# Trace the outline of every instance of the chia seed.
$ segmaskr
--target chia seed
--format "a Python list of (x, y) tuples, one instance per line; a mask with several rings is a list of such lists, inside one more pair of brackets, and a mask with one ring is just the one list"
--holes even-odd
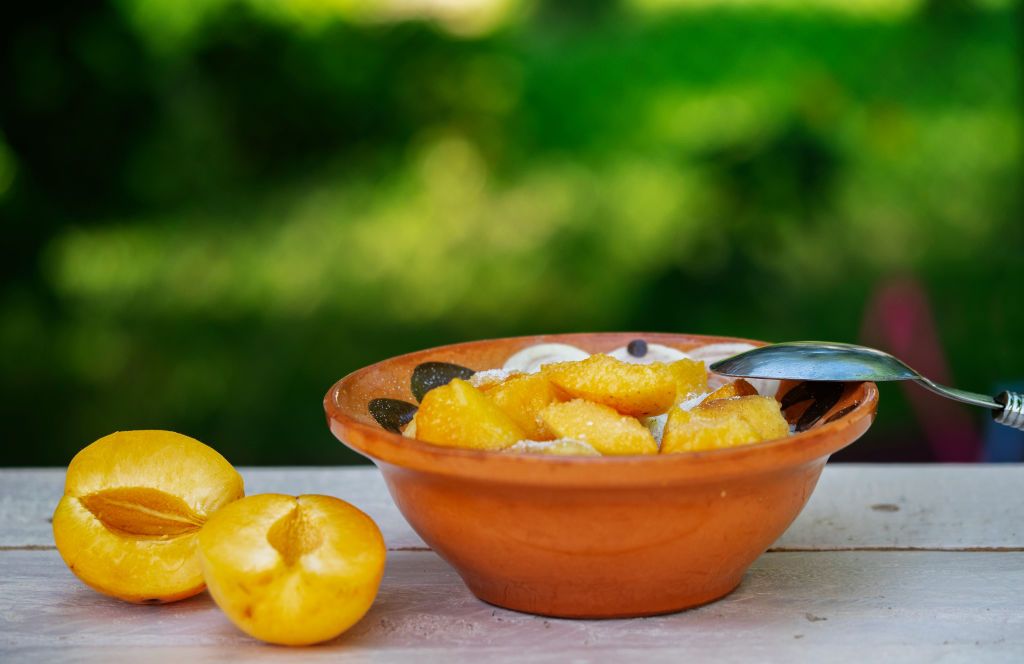
[(648, 351), (648, 346), (646, 341), (642, 339), (636, 339), (627, 344), (627, 351), (631, 356), (639, 358), (645, 356)]

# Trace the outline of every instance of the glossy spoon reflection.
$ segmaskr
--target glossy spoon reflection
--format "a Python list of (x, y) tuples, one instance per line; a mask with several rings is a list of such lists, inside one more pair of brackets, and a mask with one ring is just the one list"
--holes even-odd
[(714, 363), (709, 368), (717, 374), (740, 377), (821, 381), (867, 381), (878, 382), (902, 380), (913, 380), (936, 394), (958, 401), (991, 409), (995, 421), (1024, 431), (1024, 396), (1011, 392), (1004, 392), (994, 397), (940, 385), (923, 376), (896, 357), (877, 349), (835, 342), (797, 341), (763, 346)]

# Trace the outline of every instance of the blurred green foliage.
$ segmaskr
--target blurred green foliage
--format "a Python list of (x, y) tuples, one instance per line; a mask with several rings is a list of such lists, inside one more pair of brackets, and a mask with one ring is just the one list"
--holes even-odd
[[(356, 461), (325, 429), (320, 400), (332, 382), (351, 370), (394, 354), (446, 342), (527, 333), (629, 328), (714, 333), (769, 339), (824, 338), (856, 342), (870, 294), (887, 279), (912, 275), (928, 289), (957, 384), (980, 390), (1024, 375), (1024, 311), (1014, 294), (1023, 280), (1021, 10), (1017, 3), (777, 1), (487, 2), (447, 3), (110, 0), (16, 7), (0, 27), (0, 214), (3, 220), (0, 305), (1, 413), (5, 424), (6, 464), (65, 464), (79, 447), (115, 429), (168, 427), (216, 445), (234, 463), (314, 464)], [(860, 448), (868, 458), (917, 458), (919, 433), (898, 391), (886, 390), (881, 418)]]

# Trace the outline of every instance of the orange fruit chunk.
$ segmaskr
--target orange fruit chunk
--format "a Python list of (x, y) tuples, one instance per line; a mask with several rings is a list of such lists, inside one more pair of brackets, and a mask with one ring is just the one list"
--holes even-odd
[(677, 391), (677, 375), (670, 365), (660, 364), (643, 365), (623, 362), (604, 354), (595, 354), (584, 360), (546, 365), (542, 370), (555, 386), (571, 397), (606, 405), (622, 414), (636, 417), (647, 416), (663, 413), (674, 404)]
[(733, 447), (786, 436), (789, 432), (788, 424), (781, 414), (779, 403), (770, 397), (756, 396), (744, 396), (706, 401), (689, 412), (675, 407), (669, 415), (661, 445), (661, 453), (671, 453), (706, 450)]
[(723, 417), (738, 416), (752, 426), (762, 440), (767, 440), (782, 437), (789, 434), (789, 424), (782, 415), (780, 404), (774, 398), (763, 396), (744, 396), (703, 403), (694, 410), (702, 416), (715, 417)]
[(657, 445), (650, 431), (635, 418), (621, 414), (609, 406), (580, 399), (576, 399), (568, 402), (551, 404), (541, 412), (541, 417), (548, 428), (559, 438), (567, 438), (587, 443), (603, 455), (613, 455), (656, 454), (658, 449)]
[(703, 362), (686, 359), (682, 359), (665, 365), (674, 378), (676, 387), (675, 404), (697, 395), (702, 394), (708, 390), (707, 371)]
[(415, 434), (417, 439), (443, 446), (485, 450), (500, 450), (526, 437), (525, 433), (512, 418), (468, 382), (461, 379), (454, 379), (446, 385), (435, 388), (426, 393), (414, 420), (416, 424)]
[(545, 374), (538, 373), (526, 375), (516, 375), (489, 389), (485, 396), (508, 415), (525, 433), (525, 437), (534, 440), (549, 440), (554, 437), (540, 418), (540, 412), (547, 406), (557, 400), (558, 395), (554, 386)]

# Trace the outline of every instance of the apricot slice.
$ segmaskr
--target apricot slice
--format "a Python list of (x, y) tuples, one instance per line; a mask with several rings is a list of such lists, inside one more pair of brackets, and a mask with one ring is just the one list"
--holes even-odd
[(336, 637), (360, 620), (375, 600), (383, 572), (386, 553), (383, 537), (372, 519), (352, 505), (334, 497), (314, 495), (294, 497), (277, 494), (260, 494), (234, 502), (211, 517), (198, 534), (199, 559), (212, 598), (234, 624), (249, 635), (271, 643), (286, 645), (308, 645)]
[(740, 378), (735, 381), (725, 384), (712, 392), (704, 399), (703, 403), (708, 403), (715, 400), (743, 396), (751, 396), (758, 395), (756, 388), (744, 379)]
[(212, 513), (244, 495), (242, 478), (219, 453), (193, 438), (167, 431), (124, 431), (101, 438), (77, 453), (68, 467), (64, 494), (53, 516), (55, 545), (68, 566), (82, 581), (99, 592), (135, 603), (161, 603), (186, 598), (205, 588), (195, 548), (196, 535)]
[(640, 417), (663, 413), (675, 402), (677, 376), (667, 365), (661, 364), (644, 365), (627, 363), (603, 354), (595, 354), (582, 361), (559, 363), (545, 366), (541, 371), (549, 377), (552, 383), (571, 397), (606, 405), (625, 415)]
[(762, 396), (742, 396), (703, 403), (693, 410), (703, 417), (712, 418), (720, 418), (734, 416), (740, 417), (749, 424), (758, 434), (761, 440), (766, 440), (783, 437), (789, 434), (789, 426), (781, 412), (781, 406), (774, 398)]
[(682, 359), (665, 366), (675, 379), (676, 389), (675, 404), (694, 396), (706, 392), (708, 388), (707, 373), (704, 362), (688, 359)]
[(746, 396), (706, 401), (689, 412), (676, 407), (670, 411), (661, 446), (661, 453), (673, 453), (733, 447), (783, 437), (789, 433), (788, 424), (781, 414), (779, 403), (770, 397)]
[(576, 399), (565, 403), (553, 403), (541, 412), (541, 417), (548, 428), (560, 438), (568, 438), (587, 443), (600, 453), (606, 455), (657, 454), (658, 447), (650, 431), (635, 418), (621, 414), (609, 406), (580, 399)]
[(702, 418), (693, 412), (675, 408), (669, 413), (662, 440), (660, 452), (664, 454), (707, 450), (731, 447), (757, 442), (759, 438), (757, 432), (743, 419), (735, 416), (712, 419)]
[(554, 387), (546, 374), (533, 374), (514, 376), (491, 388), (486, 392), (486, 396), (512, 419), (525, 433), (527, 438), (534, 440), (549, 440), (554, 437), (540, 418), (540, 411), (556, 400), (558, 396)]
[(524, 432), (511, 417), (467, 381), (455, 378), (446, 385), (435, 388), (426, 393), (415, 417), (417, 439), (445, 446), (487, 450), (499, 450), (527, 437)]

